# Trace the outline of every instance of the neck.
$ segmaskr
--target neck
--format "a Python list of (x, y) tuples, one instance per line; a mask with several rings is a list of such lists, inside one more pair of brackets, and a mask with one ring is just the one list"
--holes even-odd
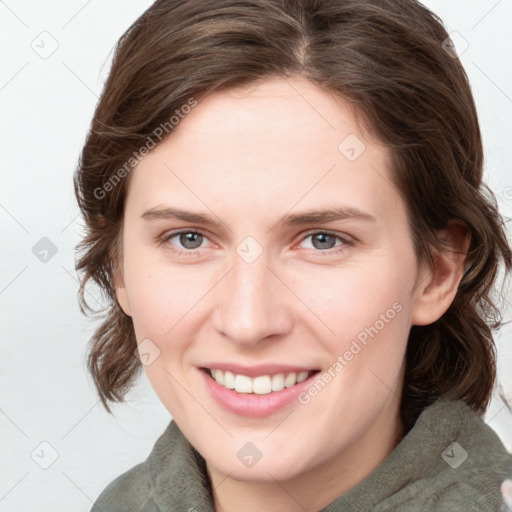
[(401, 440), (403, 432), (399, 411), (399, 400), (394, 398), (384, 407), (379, 415), (356, 443), (336, 454), (332, 458), (305, 472), (283, 481), (237, 481), (223, 474), (208, 464), (207, 469), (213, 492), (215, 511), (220, 512), (237, 512), (242, 509), (246, 512), (281, 512), (285, 510), (289, 512), (319, 511), (366, 478), (374, 470), (379, 466)]

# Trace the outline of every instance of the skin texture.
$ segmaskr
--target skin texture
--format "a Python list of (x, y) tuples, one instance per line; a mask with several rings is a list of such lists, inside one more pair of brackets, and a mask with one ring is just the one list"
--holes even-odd
[[(399, 402), (403, 378), (403, 360), (410, 326), (434, 322), (449, 308), (461, 277), (468, 241), (456, 224), (441, 234), (460, 254), (438, 254), (434, 270), (418, 266), (404, 203), (392, 182), (388, 150), (359, 134), (351, 105), (304, 80), (275, 78), (248, 87), (212, 94), (199, 103), (164, 141), (132, 171), (124, 214), (122, 272), (117, 277), (117, 298), (125, 313), (132, 317), (138, 343), (148, 339), (160, 354), (144, 369), (150, 383), (187, 438), (206, 459), (218, 511), (315, 511), (325, 506), (366, 477), (386, 458), (400, 439)], [(389, 320), (307, 405), (297, 401), (266, 417), (249, 418), (227, 411), (211, 397), (198, 368), (213, 360), (250, 365), (274, 363), (293, 364), (327, 371), (361, 333), (393, 308), (396, 314)], [(356, 208), (374, 217), (372, 221), (351, 218), (314, 224), (282, 225), (277, 222), (288, 214), (331, 207)], [(215, 227), (182, 220), (141, 218), (146, 211), (170, 206), (202, 213), (221, 223)], [(365, 150), (352, 162), (337, 146), (351, 133), (365, 144)], [(250, 440), (262, 454), (260, 461), (246, 468), (236, 454)], [(205, 236), (194, 244), (170, 233), (181, 229), (200, 230)], [(331, 245), (316, 244), (310, 230), (333, 232), (347, 240), (329, 238)], [(253, 255), (264, 251), (250, 264), (236, 252), (240, 244)], [(246, 246), (248, 235), (256, 241)]]

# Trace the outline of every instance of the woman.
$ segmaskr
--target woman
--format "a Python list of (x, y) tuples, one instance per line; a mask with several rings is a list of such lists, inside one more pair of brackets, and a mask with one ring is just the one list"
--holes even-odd
[(414, 0), (313, 1), (309, 0), (183, 1), (160, 0), (151, 6), (121, 38), (76, 171), (75, 188), (87, 227), (77, 267), (82, 273), (81, 304), (86, 308), (83, 292), (90, 278), (102, 287), (111, 301), (105, 319), (91, 340), (88, 364), (103, 403), (120, 401), (142, 369), (173, 419), (146, 460), (120, 476), (102, 492), (92, 510), (287, 511), (404, 510), (506, 510), (502, 492), (511, 477), (511, 457), (495, 433), (482, 421), (495, 381), (495, 354), (490, 324), (499, 327), (499, 313), (490, 296), (501, 260), (508, 272), (512, 259), (502, 220), (482, 180), (483, 153), (477, 115), (467, 78), (439, 18)]

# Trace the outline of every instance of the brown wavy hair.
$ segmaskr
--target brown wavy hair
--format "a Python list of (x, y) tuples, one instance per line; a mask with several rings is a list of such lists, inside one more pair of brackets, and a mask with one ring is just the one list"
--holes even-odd
[[(115, 297), (114, 274), (119, 267), (124, 201), (138, 150), (155, 138), (155, 129), (162, 125), (172, 134), (169, 119), (193, 98), (198, 101), (212, 92), (242, 86), (271, 77), (301, 77), (355, 105), (362, 131), (388, 147), (392, 156), (394, 184), (406, 202), (412, 236), (419, 261), (433, 263), (433, 251), (444, 249), (435, 233), (453, 219), (464, 222), (472, 235), (465, 272), (452, 305), (438, 321), (426, 326), (413, 326), (409, 335), (401, 413), (405, 429), (409, 431), (421, 410), (441, 396), (462, 399), (481, 416), (488, 406), (496, 379), (496, 356), (492, 333), (502, 323), (493, 288), (502, 262), (507, 274), (512, 262), (503, 219), (498, 212), (495, 197), (482, 181), (483, 149), (477, 114), (468, 79), (440, 18), (416, 0), (158, 0), (128, 28), (116, 45), (112, 66), (98, 104), (74, 176), (75, 194), (85, 222), (85, 235), (77, 247), (80, 280), (79, 301), (83, 314), (101, 314), (102, 321), (89, 342), (87, 364), (104, 407), (111, 413), (108, 402), (121, 402), (143, 367), (134, 353), (137, 345), (131, 318), (123, 312)], [(108, 304), (96, 312), (86, 301), (84, 294), (88, 281), (98, 284)]]

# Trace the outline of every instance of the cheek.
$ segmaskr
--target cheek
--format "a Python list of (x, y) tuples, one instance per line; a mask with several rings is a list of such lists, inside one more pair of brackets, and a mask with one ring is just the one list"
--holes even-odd
[[(397, 271), (392, 265), (382, 262), (372, 267), (367, 265), (357, 268), (341, 269), (338, 274), (334, 273), (317, 276), (313, 280), (309, 274), (299, 286), (311, 299), (312, 309), (322, 315), (330, 324), (335, 332), (347, 329), (350, 333), (357, 325), (361, 328), (374, 323), (389, 309), (398, 301), (404, 309), (411, 300), (410, 294), (413, 276), (405, 271)], [(310, 286), (311, 281), (315, 282), (314, 288)]]
[[(194, 317), (194, 306), (205, 292), (197, 280), (198, 276), (191, 277), (190, 269), (170, 269), (157, 265), (143, 264), (143, 259), (134, 258), (135, 265), (131, 269), (126, 284), (130, 303), (135, 334), (139, 345), (138, 350), (145, 374), (158, 397), (176, 419), (182, 418), (183, 411), (188, 410), (187, 394), (183, 394), (179, 382), (183, 381), (182, 368), (187, 365), (187, 349), (193, 339), (193, 329), (191, 329), (191, 321)], [(149, 354), (149, 359), (144, 360), (145, 354)]]
[[(414, 256), (404, 255), (400, 258), (391, 255), (377, 261), (348, 269), (342, 269), (333, 277), (334, 272), (316, 276), (314, 280), (309, 277), (297, 283), (302, 295), (311, 297), (310, 307), (324, 324), (329, 327), (330, 333), (321, 326), (315, 330), (318, 334), (321, 328), (324, 333), (320, 338), (334, 361), (339, 355), (344, 356), (354, 372), (354, 367), (372, 366), (374, 363), (388, 368), (393, 374), (402, 362), (411, 323), (412, 297), (410, 293), (415, 276)], [(311, 287), (312, 280), (316, 284)]]
[(184, 282), (175, 275), (171, 279), (161, 273), (154, 275), (150, 272), (136, 277), (126, 286), (130, 300), (132, 315), (136, 336), (138, 341), (144, 338), (150, 338), (159, 346), (164, 339), (172, 339), (172, 333), (198, 300), (198, 288), (194, 286), (190, 279)]
[(207, 291), (205, 281), (205, 272), (200, 272), (192, 266), (182, 266), (170, 265), (166, 259), (162, 249), (143, 245), (127, 238), (124, 264), (125, 272), (125, 283), (136, 336), (139, 343), (146, 338), (154, 339), (155, 343), (161, 344), (163, 339), (170, 337), (173, 331), (200, 300)]

